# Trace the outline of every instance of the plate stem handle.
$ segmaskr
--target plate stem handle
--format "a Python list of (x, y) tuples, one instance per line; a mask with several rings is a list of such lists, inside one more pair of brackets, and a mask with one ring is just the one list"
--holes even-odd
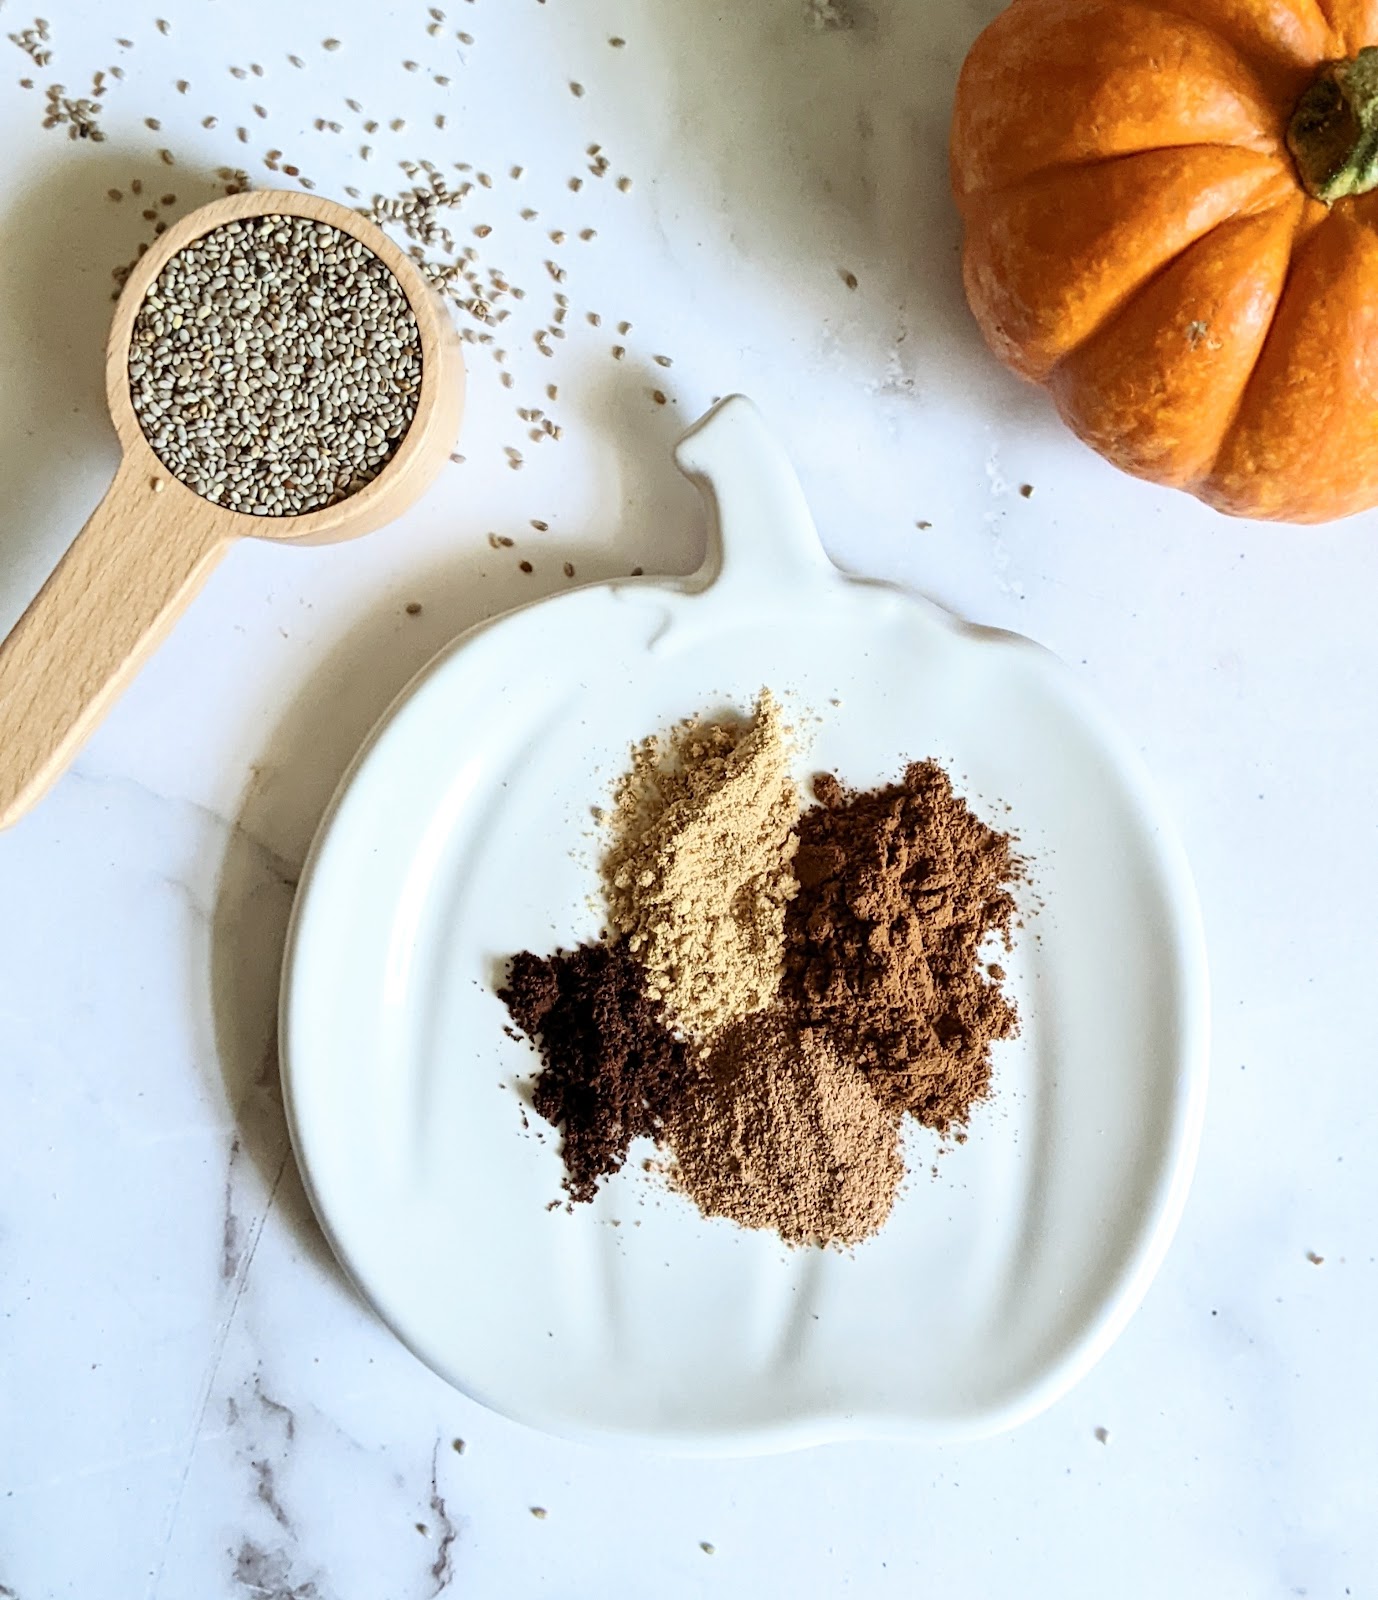
[(696, 577), (703, 587), (750, 589), (764, 597), (787, 587), (802, 587), (837, 577), (837, 571), (824, 552), (801, 487), (790, 460), (751, 400), (739, 394), (725, 397), (681, 438), (674, 453), (678, 467), (702, 491), (709, 514), (708, 553)]

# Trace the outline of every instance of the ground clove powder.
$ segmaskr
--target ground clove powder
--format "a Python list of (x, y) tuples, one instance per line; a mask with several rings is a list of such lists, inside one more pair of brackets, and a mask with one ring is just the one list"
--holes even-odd
[(512, 957), (507, 984), (497, 992), (518, 1027), (536, 1043), (543, 1065), (533, 1087), (533, 1108), (561, 1132), (566, 1188), (572, 1201), (592, 1200), (602, 1180), (620, 1168), (635, 1137), (659, 1135), (666, 1110), (683, 1099), (698, 1069), (685, 1044), (665, 1026), (660, 1005), (647, 996), (644, 970), (624, 946), (597, 943), (542, 958), (528, 951)]

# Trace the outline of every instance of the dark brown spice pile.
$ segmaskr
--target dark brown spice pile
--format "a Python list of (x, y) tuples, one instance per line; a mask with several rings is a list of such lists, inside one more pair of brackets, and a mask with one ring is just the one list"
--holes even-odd
[(634, 1138), (659, 1135), (667, 1109), (685, 1096), (699, 1069), (684, 1044), (666, 1029), (659, 1005), (646, 996), (644, 969), (621, 945), (589, 944), (545, 958), (526, 951), (512, 958), (507, 986), (498, 993), (517, 1025), (537, 1043), (544, 1067), (534, 1083), (533, 1105), (544, 1119), (561, 1130), (567, 1189), (572, 1201), (592, 1200), (601, 1179), (619, 1169)]

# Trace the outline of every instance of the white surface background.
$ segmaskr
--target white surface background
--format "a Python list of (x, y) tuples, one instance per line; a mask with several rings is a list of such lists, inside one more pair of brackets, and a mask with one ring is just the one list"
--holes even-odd
[[(426, 6), (62, 0), (47, 7), (56, 58), (38, 70), (0, 38), (0, 625), (17, 616), (98, 497), (115, 463), (99, 382), (111, 270), (143, 235), (137, 210), (104, 197), (136, 175), (180, 210), (210, 195), (214, 170), (280, 148), (327, 192), (392, 184), (396, 156), (471, 161), (495, 182), (461, 220), (495, 228), (484, 254), (530, 290), (509, 340), (516, 390), (476, 351), (461, 465), (402, 523), (355, 546), (307, 551), (241, 546), (49, 800), (0, 844), (0, 1595), (305, 1600), (724, 1595), (1342, 1596), (1372, 1593), (1378, 1566), (1374, 1111), (1372, 1025), (1377, 661), (1370, 618), (1378, 561), (1374, 517), (1310, 532), (1243, 525), (1115, 475), (1064, 434), (1042, 400), (993, 366), (963, 309), (944, 157), (952, 83), (990, 0), (450, 0), (442, 38), (428, 37)], [(1146, 754), (1187, 839), (1204, 901), (1216, 994), (1215, 1073), (1199, 1177), (1168, 1265), (1121, 1343), (1071, 1398), (1017, 1435), (955, 1450), (857, 1446), (727, 1465), (635, 1458), (539, 1438), (478, 1410), (422, 1370), (360, 1307), (330, 1261), (305, 1206), (277, 1100), (273, 1035), (277, 971), (293, 882), (323, 804), (360, 737), (415, 668), (463, 626), (567, 581), (629, 570), (689, 571), (700, 556), (699, 506), (667, 454), (679, 427), (732, 387), (754, 394), (793, 452), (828, 546), (846, 566), (908, 581), (972, 618), (1030, 632), (1081, 669)], [(83, 93), (93, 70), (119, 61), (99, 146), (40, 129), (45, 84)], [(546, 362), (529, 342), (553, 253), (567, 268), (571, 335)], [(564, 440), (536, 448), (512, 413), (554, 380)], [(627, 195), (586, 174), (591, 141), (635, 182)], [(348, 95), (384, 124), (366, 166)], [(8, 0), (2, 32), (32, 20)], [(536, 229), (570, 232), (557, 253)]]

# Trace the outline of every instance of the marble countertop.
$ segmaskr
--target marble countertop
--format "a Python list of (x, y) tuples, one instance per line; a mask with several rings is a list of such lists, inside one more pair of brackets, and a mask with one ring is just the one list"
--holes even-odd
[[(397, 190), (401, 157), (490, 174), (459, 215), (462, 233), (487, 225), (480, 256), (529, 289), (493, 345), (474, 345), (463, 462), (396, 527), (352, 545), (308, 550), (240, 545), (51, 795), (0, 846), (0, 1597), (318, 1600), (720, 1595), (1248, 1597), (1366, 1595), (1378, 1573), (1374, 1052), (1366, 1008), (1373, 989), (1378, 700), (1378, 516), (1306, 531), (1240, 524), (1115, 474), (1068, 437), (1043, 400), (994, 366), (964, 311), (945, 175), (945, 128), (957, 66), (996, 0), (449, 0), (433, 34), (425, 4), (54, 0), (50, 61), (37, 66), (0, 38), (0, 628), (18, 616), (104, 489), (117, 459), (100, 387), (112, 271), (149, 235), (142, 205), (173, 216), (217, 191), (216, 168), (244, 166), (259, 183), (270, 148), (327, 192)], [(1214, 1074), (1199, 1173), (1169, 1261), (1122, 1340), (1073, 1395), (1017, 1434), (954, 1449), (862, 1445), (730, 1463), (671, 1461), (544, 1439), (477, 1408), (421, 1368), (355, 1300), (313, 1223), (287, 1143), (273, 1049), (277, 977), (294, 884), (321, 811), (352, 751), (394, 694), (439, 646), (475, 621), (579, 579), (697, 565), (701, 509), (668, 457), (681, 426), (732, 388), (753, 394), (793, 452), (828, 547), (844, 566), (912, 584), (973, 619), (1030, 633), (1072, 662), (1145, 753), (1189, 846), (1205, 908), (1215, 991)], [(99, 144), (41, 127), (47, 85), (74, 97), (111, 66)], [(531, 337), (557, 290), (544, 261), (564, 269), (568, 335), (542, 357)], [(515, 407), (547, 410), (563, 437), (532, 443)], [(21, 0), (7, 0), (0, 33), (31, 25)]]

